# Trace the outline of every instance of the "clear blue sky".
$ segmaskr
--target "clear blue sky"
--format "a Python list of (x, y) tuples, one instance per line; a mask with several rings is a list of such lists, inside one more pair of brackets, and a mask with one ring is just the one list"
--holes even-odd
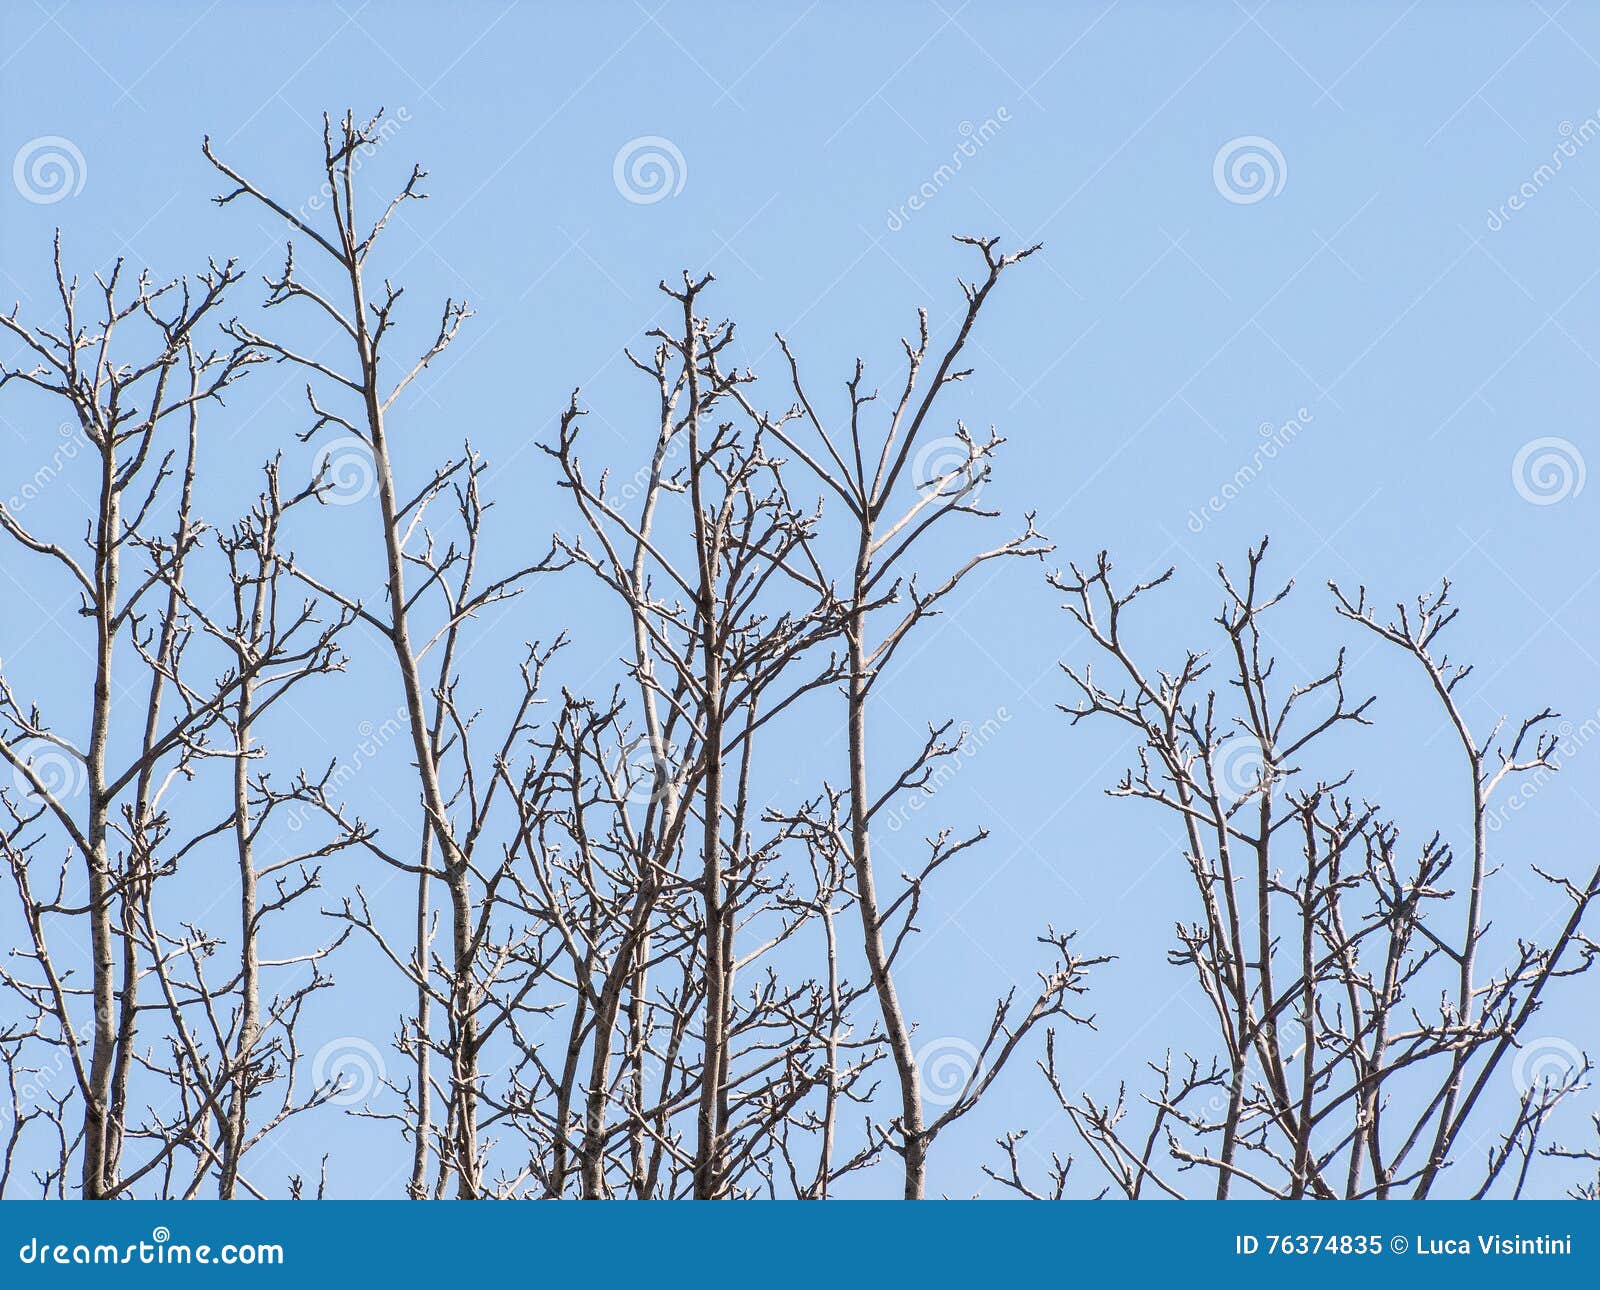
[[(314, 195), (321, 110), (388, 108), (403, 124), (370, 165), (381, 187), (422, 161), (433, 199), (404, 213), (388, 264), (427, 327), (435, 298), (466, 295), (479, 313), (409, 413), (429, 460), (468, 434), (488, 457), (506, 539), (531, 544), (571, 521), (535, 445), (578, 384), (592, 410), (590, 457), (633, 471), (650, 443), (649, 396), (621, 355), (660, 315), (655, 282), (684, 268), (718, 275), (711, 308), (741, 321), (751, 362), (776, 377), (765, 338), (784, 330), (821, 386), (863, 353), (885, 382), (918, 305), (947, 322), (969, 262), (951, 233), (993, 233), (1046, 251), (1008, 279), (979, 334), (962, 412), (1010, 439), (986, 497), (1014, 514), (1031, 507), (1065, 559), (1108, 548), (1131, 575), (1179, 567), (1157, 640), (1204, 643), (1217, 603), (1211, 569), (1270, 532), (1275, 570), (1301, 587), (1283, 622), (1285, 658), (1320, 666), (1345, 637), (1327, 611), (1324, 581), (1366, 582), (1386, 603), (1452, 577), (1463, 609), (1452, 651), (1479, 664), (1468, 703), (1478, 721), (1551, 703), (1580, 723), (1600, 707), (1595, 539), (1600, 482), (1546, 506), (1525, 499), (1512, 471), (1523, 445), (1554, 436), (1600, 467), (1594, 421), (1600, 385), (1600, 139), (1577, 143), (1557, 174), (1533, 177), (1600, 109), (1600, 15), (1553, 5), (1016, 4), (748, 5), (647, 0), (577, 6), (7, 4), (0, 19), (0, 161), (46, 135), (68, 139), (82, 156), (82, 190), (45, 204), (0, 184), (0, 297), (46, 310), (51, 228), (84, 273), (121, 254), (171, 275), (228, 255), (274, 270), (280, 233), (251, 211), (215, 209), (200, 137), (281, 193)], [(1069, 729), (1052, 705), (1069, 697), (1055, 662), (1087, 651), (1034, 569), (977, 577), (922, 651), (907, 656), (890, 693), (907, 739), (928, 719), (1012, 716), (936, 806), (957, 827), (988, 823), (992, 842), (945, 891), (908, 970), (923, 1036), (970, 1034), (994, 993), (1032, 977), (1035, 923), (1080, 928), (1084, 950), (1119, 954), (1095, 985), (1102, 1033), (1070, 1040), (1081, 1082), (1100, 1096), (1197, 1030), (1192, 982), (1162, 955), (1191, 898), (1166, 820), (1101, 796), (1128, 756), (1110, 729)], [(1415, 832), (1460, 825), (1458, 767), (1414, 674), (1363, 647), (1351, 654), (1356, 685), (1383, 691), (1378, 720), (1356, 752), (1364, 779)], [(1585, 748), (1502, 836), (1506, 866), (1592, 864), (1600, 751)], [(59, 644), (76, 620), (8, 561), (0, 651), (13, 682), (62, 694), (82, 663)], [(217, 515), (253, 491), (257, 463), (304, 426), (294, 385), (271, 372), (218, 423)], [(939, 1144), (934, 1187), (965, 1195), (986, 1184), (970, 1161), (1004, 1127), (1033, 1124), (1041, 1148), (1076, 1146), (1040, 1082), (1019, 1065), (990, 1106)], [(341, 1191), (392, 1190), (403, 1152), (386, 1127), (322, 1116), (287, 1139), (302, 1168), (331, 1142)], [(518, 604), (506, 649), (578, 617), (572, 684), (603, 674), (622, 643), (593, 616), (594, 592), (569, 578)], [(303, 729), (337, 756), (398, 702), (373, 665)], [(619, 149), (650, 135), (672, 143), (675, 193), (630, 201), (615, 181)], [(1304, 429), (1219, 513), (1206, 504), (1260, 449), (1262, 423), (1278, 426), (1305, 411)], [(387, 1045), (393, 981), (356, 953), (339, 976), (371, 991), (359, 1034)], [(1219, 150), (1251, 137), (1269, 141), (1266, 195), (1216, 179)], [(42, 428), (0, 404), (0, 462), (7, 476), (32, 472)], [(1553, 1004), (1533, 1030), (1600, 1047), (1590, 1006)], [(374, 816), (406, 771), (397, 749), (360, 783)], [(795, 754), (797, 780), (838, 759), (826, 732)], [(315, 1024), (338, 1036), (356, 1020), (324, 1009)], [(1569, 1138), (1595, 1105), (1562, 1112)], [(1526, 182), (1531, 198), (1491, 218)]]

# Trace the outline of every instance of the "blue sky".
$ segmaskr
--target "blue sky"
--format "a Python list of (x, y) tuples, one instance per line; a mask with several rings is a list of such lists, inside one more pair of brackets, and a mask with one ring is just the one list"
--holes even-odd
[[(1206, 642), (1218, 601), (1212, 570), (1270, 532), (1274, 571), (1300, 588), (1281, 622), (1285, 659), (1317, 668), (1349, 637), (1329, 612), (1324, 582), (1365, 583), (1386, 603), (1452, 578), (1462, 607), (1453, 652), (1478, 662), (1468, 708), (1478, 721), (1553, 704), (1578, 725), (1600, 708), (1594, 516), (1600, 485), (1542, 487), (1523, 448), (1542, 439), (1572, 472), (1596, 457), (1600, 195), (1600, 16), (1555, 5), (778, 4), (400, 5), (7, 5), (0, 21), (0, 161), (45, 138), (69, 141), (70, 193), (0, 186), (0, 296), (45, 310), (51, 229), (84, 272), (122, 254), (170, 275), (234, 254), (258, 271), (278, 268), (279, 233), (253, 211), (216, 209), (200, 137), (278, 192), (314, 197), (320, 112), (385, 107), (399, 125), (370, 165), (378, 189), (424, 163), (431, 197), (397, 224), (387, 267), (418, 302), (465, 295), (478, 314), (409, 408), (415, 442), (453, 445), (468, 434), (488, 458), (503, 540), (531, 545), (572, 522), (537, 448), (576, 385), (592, 410), (588, 454), (631, 473), (650, 444), (650, 394), (621, 356), (663, 313), (655, 282), (684, 270), (717, 274), (711, 309), (740, 320), (748, 361), (775, 376), (770, 334), (781, 329), (833, 402), (858, 352), (887, 385), (918, 305), (948, 324), (971, 258), (949, 235), (979, 232), (1046, 249), (1007, 279), (978, 336), (959, 410), (1009, 439), (985, 498), (1013, 514), (1032, 508), (1063, 562), (1107, 548), (1131, 577), (1176, 565), (1179, 581), (1143, 629), (1159, 649)], [(1190, 896), (1167, 821), (1102, 795), (1129, 755), (1112, 730), (1068, 726), (1052, 705), (1070, 698), (1056, 661), (1088, 652), (1037, 571), (1020, 565), (977, 576), (889, 690), (904, 740), (932, 719), (1009, 716), (936, 807), (957, 827), (988, 823), (994, 837), (931, 915), (908, 970), (924, 1035), (966, 1035), (995, 994), (1030, 976), (1041, 923), (1079, 928), (1084, 950), (1119, 955), (1096, 979), (1100, 1033), (1071, 1038), (1082, 1083), (1102, 1096), (1198, 1029), (1191, 984), (1163, 953)], [(1357, 641), (1351, 672), (1384, 698), (1351, 756), (1414, 832), (1459, 828), (1459, 768), (1416, 676)], [(272, 450), (308, 461), (296, 383), (270, 372), (217, 423), (216, 513), (243, 502)], [(1591, 864), (1600, 754), (1582, 748), (1503, 835), (1506, 866)], [(72, 691), (71, 613), (7, 562), (0, 648), (8, 672), (47, 694)], [(1045, 1087), (1019, 1065), (988, 1108), (940, 1143), (933, 1184), (958, 1195), (985, 1189), (972, 1159), (1003, 1128), (1032, 1123), (1042, 1149), (1075, 1146)], [(569, 680), (603, 677), (622, 644), (592, 588), (566, 578), (516, 605), (505, 646), (483, 645), (485, 674), (552, 623), (579, 621)], [(380, 1125), (324, 1120), (297, 1143), (302, 1168), (330, 1141), (346, 1188), (384, 1190), (403, 1153)], [(374, 666), (303, 726), (339, 756), (398, 702)], [(1535, 1021), (1534, 1032), (1594, 1047), (1594, 1011), (1570, 990)], [(0, 405), (0, 466), (28, 475), (46, 430)], [(666, 156), (670, 194), (628, 190), (629, 146)], [(406, 770), (397, 749), (361, 779), (375, 814)], [(797, 780), (837, 758), (831, 730), (795, 750)], [(339, 971), (388, 1009), (384, 975), (356, 954)], [(1261, 466), (1262, 431), (1293, 422), (1284, 447)], [(1247, 462), (1260, 472), (1222, 506), (1210, 502)], [(1228, 171), (1239, 149), (1265, 159), (1268, 173)], [(1595, 1106), (1563, 1111), (1570, 1138)]]

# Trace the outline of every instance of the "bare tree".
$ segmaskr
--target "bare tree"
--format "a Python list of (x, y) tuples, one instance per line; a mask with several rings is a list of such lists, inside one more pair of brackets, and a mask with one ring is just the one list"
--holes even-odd
[[(1070, 1090), (1049, 1058), (1045, 1072), (1077, 1129), (1123, 1194), (1180, 1193), (1178, 1181), (1154, 1156), (1163, 1138), (1176, 1172), (1205, 1171), (1222, 1199), (1241, 1185), (1272, 1198), (1429, 1196), (1476, 1112), (1491, 1113), (1489, 1090), (1553, 981), (1586, 971), (1596, 951), (1579, 927), (1600, 885), (1600, 868), (1579, 884), (1532, 866), (1554, 896), (1556, 933), (1542, 944), (1524, 933), (1491, 975), (1480, 967), (1493, 887), (1488, 843), (1490, 798), (1507, 780), (1554, 769), (1550, 709), (1479, 738), (1469, 728), (1457, 695), (1470, 670), (1438, 652), (1439, 636), (1455, 617), (1448, 585), (1385, 620), (1375, 615), (1363, 590), (1352, 598), (1334, 588), (1336, 612), (1415, 661), (1440, 705), (1467, 771), (1461, 832), (1470, 838), (1470, 866), (1454, 889), (1445, 885), (1460, 868), (1444, 831), (1407, 853), (1398, 827), (1375, 802), (1354, 796), (1352, 774), (1324, 771), (1332, 731), (1370, 724), (1371, 699), (1350, 701), (1343, 650), (1325, 672), (1285, 681), (1267, 643), (1263, 620), (1290, 592), (1263, 583), (1264, 541), (1250, 552), (1242, 581), (1218, 569), (1225, 599), (1219, 617), (1225, 687), (1210, 684), (1213, 662), (1193, 649), (1165, 668), (1140, 660), (1128, 635), (1129, 609), (1173, 574), (1117, 590), (1107, 556), (1054, 581), (1114, 677), (1067, 667), (1080, 696), (1070, 716), (1112, 718), (1135, 732), (1139, 762), (1111, 792), (1156, 803), (1176, 818), (1200, 913), (1179, 925), (1171, 962), (1191, 970), (1206, 1002), (1221, 1058), (1155, 1062), (1149, 1126), (1130, 1133), (1125, 1088), (1110, 1104)], [(1583, 1079), (1578, 1072), (1518, 1089), (1515, 1110), (1469, 1194), (1484, 1196), (1505, 1176), (1520, 1195), (1535, 1141), (1551, 1109)], [(1502, 901), (1501, 924), (1517, 923), (1515, 905)]]
[[(930, 1119), (925, 1112), (913, 1027), (897, 988), (893, 964), (915, 927), (929, 878), (944, 865), (985, 839), (987, 829), (963, 838), (944, 830), (926, 840), (927, 854), (917, 868), (903, 862), (904, 886), (894, 895), (882, 890), (873, 852), (873, 819), (936, 780), (936, 764), (959, 753), (960, 741), (949, 738), (953, 721), (931, 726), (926, 742), (884, 787), (870, 782), (867, 752), (874, 691), (900, 648), (974, 571), (993, 561), (1009, 558), (1038, 559), (1052, 549), (1033, 528), (1031, 513), (1021, 533), (966, 557), (927, 586), (918, 587), (921, 549), (936, 526), (955, 517), (996, 518), (977, 504), (1001, 437), (974, 438), (959, 421), (952, 436), (930, 439), (941, 392), (971, 374), (957, 363), (1001, 274), (1039, 249), (999, 254), (996, 239), (956, 238), (982, 255), (983, 273), (974, 283), (961, 283), (966, 300), (949, 342), (933, 351), (926, 310), (919, 310), (917, 341), (903, 341), (906, 375), (880, 435), (867, 424), (877, 393), (865, 386), (865, 367), (859, 359), (846, 386), (848, 405), (842, 424), (830, 428), (801, 378), (798, 360), (780, 336), (795, 401), (781, 416), (764, 412), (734, 387), (749, 418), (807, 466), (842, 513), (839, 537), (853, 553), (837, 599), (847, 667), (844, 689), (848, 755), (848, 838), (839, 840), (852, 870), (862, 945), (899, 1087), (900, 1113), (884, 1140), (904, 1161), (904, 1197), (917, 1200), (925, 1193), (928, 1150), (942, 1130), (972, 1109), (1037, 1022), (1056, 1014), (1087, 1023), (1067, 1008), (1091, 963), (1068, 948), (1071, 938), (1051, 931), (1043, 940), (1057, 952), (1055, 965), (1041, 974), (1037, 996), (1017, 1010), (1014, 990), (998, 1003), (973, 1063), (943, 1111)], [(813, 820), (813, 836), (825, 822)]]
[[(238, 873), (237, 957), (227, 980), (208, 980), (204, 964), (221, 942), (193, 931), (169, 948), (170, 935), (159, 927), (144, 887), (138, 922), (176, 1038), (173, 1078), (181, 1103), (200, 1100), (213, 1111), (189, 1136), (202, 1142), (188, 1195), (215, 1169), (219, 1197), (230, 1200), (241, 1186), (262, 1197), (239, 1173), (246, 1154), (289, 1117), (322, 1104), (336, 1091), (329, 1084), (301, 1088), (296, 1077), (299, 1053), (295, 1027), (307, 999), (333, 985), (321, 964), (345, 938), (347, 931), (322, 944), (264, 959), (262, 947), (264, 927), (321, 885), (321, 861), (361, 841), (361, 834), (340, 828), (285, 849), (270, 831), (277, 813), (304, 814), (312, 789), (302, 773), (280, 788), (266, 769), (251, 770), (264, 754), (256, 731), (300, 683), (344, 667), (336, 639), (354, 620), (348, 610), (320, 623), (316, 600), (282, 603), (287, 571), (278, 543), (285, 513), (317, 495), (315, 486), (284, 498), (276, 459), (265, 470), (265, 489), (250, 513), (215, 544), (226, 566), (227, 612), (217, 616), (175, 575), (168, 578), (168, 622), (180, 613), (227, 651), (237, 681), (218, 718), (229, 738), (221, 748), (193, 747), (193, 756), (223, 759), (231, 771), (231, 812), (217, 828), (231, 830)], [(263, 997), (264, 971), (304, 968), (310, 973), (281, 992)], [(274, 1082), (281, 1086), (276, 1104), (258, 1125), (250, 1108)], [(167, 680), (188, 700), (181, 675), (171, 669)], [(190, 974), (181, 980), (170, 968), (185, 962)], [(218, 1002), (237, 998), (237, 1006), (225, 1014)], [(214, 1141), (206, 1145), (206, 1125), (215, 1123)], [(151, 558), (158, 563), (164, 551), (155, 545)]]
[[(705, 314), (711, 275), (661, 283), (664, 317), (631, 363), (649, 385), (648, 458), (629, 479), (587, 468), (592, 444), (576, 390), (543, 448), (577, 520), (545, 548), (500, 558), (486, 463), (469, 442), (436, 458), (409, 396), (472, 314), (454, 298), (408, 339), (398, 285), (377, 272), (399, 212), (424, 197), (420, 167), (370, 213), (357, 173), (389, 134), (382, 117), (324, 121), (319, 173), (328, 205), (307, 216), (203, 148), (230, 186), (215, 201), (264, 209), (284, 232), (282, 270), (266, 277), (265, 322), (223, 317), (240, 273), (232, 262), (163, 285), (116, 267), (86, 290), (54, 259), (60, 319), (1, 318), (0, 386), (63, 419), (95, 484), (36, 512), (0, 505), (0, 534), (59, 581), (85, 635), (81, 706), (0, 671), (0, 855), (16, 897), (20, 943), (0, 971), (0, 1187), (52, 1196), (266, 1197), (262, 1149), (290, 1121), (343, 1100), (338, 1079), (303, 1072), (306, 1009), (334, 995), (331, 956), (349, 941), (372, 952), (402, 997), (393, 1042), (405, 1065), (357, 1115), (401, 1135), (410, 1198), (830, 1198), (871, 1169), (894, 1170), (906, 1199), (926, 1195), (932, 1146), (1030, 1056), (1116, 1194), (1183, 1197), (1191, 1173), (1216, 1197), (1522, 1196), (1539, 1157), (1594, 1164), (1595, 1149), (1546, 1143), (1556, 1112), (1588, 1079), (1588, 1059), (1525, 1075), (1529, 1023), (1559, 980), (1586, 972), (1600, 951), (1583, 924), (1600, 882), (1529, 867), (1548, 908), (1516, 910), (1502, 897), (1493, 801), (1511, 782), (1556, 769), (1555, 712), (1475, 731), (1463, 687), (1471, 671), (1440, 651), (1454, 613), (1448, 584), (1389, 615), (1333, 587), (1335, 623), (1418, 672), (1448, 735), (1461, 817), (1415, 844), (1342, 761), (1375, 707), (1349, 695), (1346, 655), (1292, 680), (1272, 653), (1269, 616), (1290, 592), (1264, 582), (1265, 540), (1222, 583), (1218, 659), (1188, 648), (1166, 667), (1149, 662), (1128, 624), (1173, 573), (1120, 589), (1106, 555), (1052, 579), (1099, 658), (1074, 669), (1072, 723), (1108, 717), (1133, 734), (1138, 762), (1111, 792), (1156, 803), (1176, 826), (1194, 906), (1169, 954), (1205, 1002), (1206, 1042), (1152, 1060), (1143, 1092), (1080, 1089), (1060, 1056), (1097, 959), (1046, 924), (1038, 983), (1007, 989), (976, 1023), (954, 1077), (922, 1034), (936, 1004), (909, 991), (904, 958), (948, 875), (988, 834), (905, 827), (960, 766), (970, 728), (939, 712), (896, 761), (881, 753), (896, 667), (986, 571), (1052, 551), (1030, 514), (999, 541), (960, 543), (966, 528), (1001, 518), (982, 498), (1003, 440), (948, 419), (965, 352), (1002, 276), (1039, 248), (1003, 254), (994, 238), (956, 238), (982, 265), (946, 327), (919, 316), (883, 411), (858, 359), (836, 402), (818, 394), (786, 339), (777, 408), (739, 357), (734, 325)], [(401, 826), (369, 824), (337, 758), (318, 771), (285, 756), (297, 699), (337, 680), (362, 649), (377, 651), (411, 755)], [(206, 520), (211, 418), (248, 368), (267, 361), (304, 378), (313, 466), (297, 486), (274, 447), (248, 512), (219, 528)], [(556, 685), (569, 637), (552, 630), (484, 669), (472, 650), (507, 638), (509, 607), (538, 574), (571, 568), (594, 580), (622, 633), (619, 659), (594, 621), (606, 679)], [(364, 587), (291, 540), (353, 485), (378, 575)], [(1001, 1134), (989, 1178), (1027, 1198), (1066, 1196), (1073, 1159), (1050, 1155), (1037, 1179), (1020, 1128)], [(825, 722), (844, 733), (838, 772), (802, 780), (791, 750)], [(324, 889), (330, 857), (360, 857), (363, 878)], [(313, 1182), (293, 1171), (282, 1185), (292, 1197), (328, 1192), (328, 1155)]]
[[(98, 459), (99, 489), (89, 527), (87, 561), (26, 527), (15, 514), (0, 508), (0, 525), (16, 544), (60, 568), (81, 598), (81, 614), (93, 624), (91, 703), (87, 739), (79, 743), (56, 731), (33, 705), (25, 706), (6, 686), (0, 700), (7, 726), (0, 752), (32, 797), (71, 841), (87, 877), (92, 1040), (87, 1064), (80, 1059), (72, 1006), (76, 992), (57, 972), (42, 941), (44, 915), (58, 908), (35, 905), (27, 920), (37, 928), (34, 956), (45, 981), (32, 993), (58, 1027), (56, 1039), (69, 1053), (83, 1094), (82, 1194), (93, 1200), (116, 1186), (123, 1129), (117, 1103), (130, 1058), (137, 972), (131, 968), (125, 943), (119, 991), (116, 913), (121, 880), (112, 847), (116, 800), (132, 783), (148, 775), (156, 759), (182, 742), (180, 730), (166, 730), (126, 768), (111, 760), (118, 643), (135, 632), (142, 602), (161, 585), (161, 570), (124, 588), (124, 558), (170, 472), (171, 455), (157, 446), (157, 428), (220, 394), (251, 360), (243, 348), (199, 357), (191, 337), (238, 275), (231, 266), (212, 266), (192, 295), (188, 282), (157, 285), (144, 274), (119, 298), (123, 267), (120, 261), (84, 306), (77, 281), (63, 268), (59, 236), (55, 248), (56, 287), (64, 318), (55, 329), (25, 326), (14, 311), (0, 323), (22, 346), (29, 366), (0, 366), (0, 385), (21, 382), (63, 403)], [(64, 767), (66, 787), (84, 781), (85, 804), (80, 812), (45, 774), (46, 765)], [(122, 357), (123, 335), (147, 323), (155, 330), (141, 358)], [(23, 852), (11, 852), (14, 875), (27, 868)], [(151, 709), (159, 709), (160, 675), (152, 683)]]
[[(479, 565), (482, 524), (489, 505), (479, 494), (484, 462), (470, 447), (425, 475), (417, 488), (403, 493), (390, 420), (401, 396), (450, 345), (471, 313), (466, 303), (446, 300), (433, 338), (393, 381), (380, 371), (403, 289), (387, 281), (374, 294), (366, 279), (369, 257), (398, 209), (425, 196), (419, 166), (369, 224), (358, 213), (357, 169), (382, 139), (381, 115), (363, 123), (348, 114), (337, 124), (324, 118), (322, 170), (330, 197), (326, 231), (320, 231), (216, 157), (206, 141), (205, 156), (236, 186), (216, 199), (220, 206), (251, 199), (284, 221), (290, 238), (282, 273), (268, 280), (267, 309), (297, 302), (314, 312), (350, 350), (350, 364), (336, 367), (235, 322), (230, 331), (242, 343), (305, 370), (312, 426), (301, 438), (343, 433), (369, 455), (384, 566), (383, 609), (369, 611), (358, 596), (334, 591), (301, 560), (290, 563), (294, 575), (372, 628), (389, 647), (412, 741), (422, 816), (416, 860), (404, 859), (367, 838), (367, 847), (393, 870), (417, 879), (415, 942), (409, 953), (398, 949), (373, 923), (364, 898), (341, 913), (372, 935), (416, 989), (416, 1012), (401, 1043), (416, 1062), (406, 1129), (414, 1147), (410, 1195), (427, 1195), (429, 1154), (437, 1141), (436, 1194), (452, 1176), (463, 1199), (489, 1194), (480, 1129), (480, 1055), (488, 1033), (504, 1020), (504, 999), (518, 994), (500, 974), (518, 960), (510, 942), (535, 934), (523, 929), (496, 941), (496, 894), (507, 873), (505, 854), (480, 869), (477, 850), (505, 781), (494, 769), (526, 735), (538, 674), (550, 652), (530, 645), (522, 695), (488, 760), (473, 754), (474, 711), (458, 694), (464, 628), (484, 610), (516, 596), (530, 576), (559, 564), (551, 555), (484, 581)], [(294, 238), (309, 244), (335, 268), (336, 295), (325, 295), (297, 272)], [(449, 903), (449, 955), (432, 962), (431, 887), (442, 879)], [(444, 1127), (436, 1135), (432, 1109), (431, 1053), (447, 1062)], [(454, 495), (453, 537), (437, 538), (425, 521), (430, 504)], [(434, 1006), (443, 1009), (445, 1036), (434, 1038)], [(345, 820), (338, 803), (323, 801), (333, 818)]]
[[(677, 953), (698, 956), (693, 991), (666, 1008), (669, 1050), (680, 1055), (685, 1003), (697, 1005), (701, 1018), (692, 1171), (696, 1198), (733, 1195), (738, 1174), (766, 1157), (790, 1106), (811, 1091), (801, 1054), (811, 1045), (820, 993), (810, 981), (786, 988), (769, 979), (742, 1008), (736, 999), (736, 976), (795, 934), (808, 911), (769, 904), (784, 882), (768, 878), (783, 837), (759, 843), (751, 836), (762, 811), (755, 798), (757, 746), (762, 729), (807, 694), (838, 679), (838, 657), (807, 661), (837, 630), (836, 604), (808, 547), (815, 515), (796, 509), (761, 426), (747, 436), (720, 415), (752, 377), (722, 367), (734, 328), (699, 317), (696, 303), (711, 279), (684, 277), (682, 288), (661, 287), (676, 304), (676, 325), (651, 332), (658, 344), (650, 361), (629, 357), (655, 386), (659, 416), (653, 458), (627, 499), (607, 496), (607, 475), (590, 482), (577, 456), (580, 411), (575, 396), (550, 451), (582, 516), (587, 537), (562, 543), (571, 559), (589, 568), (625, 605), (634, 638), (629, 667), (642, 725), (640, 733), (613, 732), (613, 746), (637, 749), (651, 782), (637, 827), (621, 808), (627, 786), (609, 782), (599, 789), (616, 818), (607, 832), (637, 878), (624, 940), (596, 996), (587, 1132), (601, 1133), (613, 1030), (628, 997), (627, 1062), (632, 1066), (634, 1157), (640, 1160), (643, 1067), (651, 1046), (650, 969), (662, 923)], [(685, 927), (683, 906), (670, 900), (681, 848), (697, 853), (698, 920)], [(762, 911), (777, 915), (776, 928), (741, 957), (735, 931), (757, 922)], [(772, 1099), (756, 1141), (741, 1143), (740, 1109)], [(745, 1041), (786, 1054), (783, 1062), (738, 1060)], [(652, 1119), (657, 1143), (668, 1139), (670, 1098), (662, 1098)], [(674, 497), (688, 509), (681, 528), (667, 527), (659, 509)], [(585, 1194), (599, 1194), (593, 1148)], [(779, 1093), (772, 1072), (780, 1070), (787, 1090)]]
[[(1600, 1145), (1591, 1145), (1580, 1147), (1567, 1147), (1558, 1142), (1553, 1142), (1540, 1153), (1544, 1156), (1555, 1159), (1581, 1162), (1590, 1166), (1593, 1172), (1591, 1176), (1568, 1189), (1567, 1195), (1573, 1199), (1600, 1200)], [(1597, 1140), (1600, 1141), (1600, 1112), (1590, 1116), (1590, 1126)], [(1524, 1156), (1523, 1167), (1525, 1171), (1531, 1155), (1531, 1150)], [(1580, 1077), (1588, 1074), (1591, 1068), (1586, 1066)]]
[[(29, 934), (25, 969), (3, 978), (30, 1018), (28, 1038), (53, 1048), (77, 1085), (70, 1099), (52, 1090), (47, 1114), (60, 1138), (59, 1165), (39, 1180), (60, 1195), (70, 1157), (79, 1155), (81, 1195), (93, 1199), (126, 1194), (147, 1179), (164, 1194), (192, 1194), (208, 1176), (232, 1195), (242, 1156), (263, 1130), (248, 1115), (251, 1097), (285, 1077), (284, 1117), (302, 1108), (276, 1059), (291, 1051), (300, 1004), (323, 981), (262, 1006), (258, 947), (262, 912), (253, 908), (257, 871), (248, 851), (251, 804), (238, 800), (220, 822), (173, 818), (163, 804), (175, 786), (193, 779), (215, 760), (247, 777), (254, 721), (294, 685), (339, 668), (335, 639), (344, 622), (320, 623), (310, 601), (284, 620), (271, 598), (273, 554), (244, 529), (220, 540), (235, 597), (260, 596), (248, 619), (225, 630), (204, 620), (186, 586), (209, 529), (198, 513), (195, 488), (203, 415), (259, 356), (242, 342), (207, 351), (201, 334), (240, 275), (231, 264), (162, 285), (143, 273), (129, 286), (121, 261), (86, 294), (63, 268), (58, 238), (54, 274), (63, 318), (54, 326), (26, 327), (14, 313), (0, 321), (26, 354), (23, 365), (0, 367), (0, 384), (27, 387), (67, 410), (97, 475), (80, 554), (16, 513), (0, 507), (0, 526), (15, 543), (63, 572), (93, 633), (86, 740), (0, 681), (0, 754), (12, 768), (16, 791), (3, 793), (10, 824), (2, 844)], [(240, 847), (241, 917), (234, 936), (240, 969), (226, 981), (207, 981), (202, 965), (224, 942), (193, 921), (178, 932), (155, 918), (158, 885), (232, 829)], [(195, 646), (197, 624), (226, 644), (213, 665)], [(72, 924), (87, 925), (88, 963), (74, 963)], [(50, 886), (37, 881), (64, 844), (68, 859)], [(163, 1112), (148, 1080), (169, 1084), (174, 1099)], [(69, 1100), (81, 1108), (81, 1128), (64, 1124)], [(124, 1161), (130, 1140), (148, 1148), (136, 1164)], [(187, 1185), (175, 1173), (186, 1159), (195, 1170)], [(178, 496), (168, 506), (164, 486), (177, 476)], [(237, 559), (248, 546), (255, 552), (250, 572)], [(81, 888), (68, 871), (73, 859), (83, 868)]]

